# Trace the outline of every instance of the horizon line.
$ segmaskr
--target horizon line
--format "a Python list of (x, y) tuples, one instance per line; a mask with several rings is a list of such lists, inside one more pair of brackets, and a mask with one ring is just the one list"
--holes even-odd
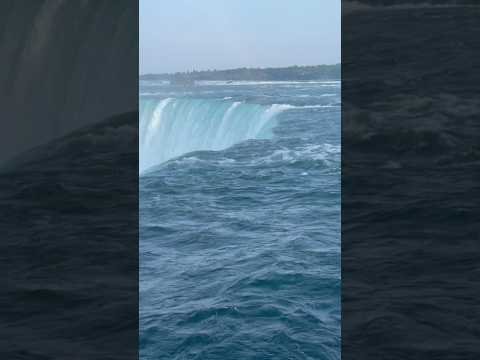
[(172, 72), (156, 72), (140, 73), (139, 76), (154, 75), (171, 75), (183, 73), (199, 72), (218, 71), (228, 71), (246, 69), (264, 70), (271, 69), (278, 69), (298, 67), (305, 67), (328, 66), (334, 66), (341, 65), (341, 61), (336, 63), (328, 64), (302, 65), (293, 65), (273, 67), (269, 66), (263, 67), (247, 67), (249, 66), (231, 68), (219, 69), (206, 69), (200, 70), (196, 69), (180, 71)]

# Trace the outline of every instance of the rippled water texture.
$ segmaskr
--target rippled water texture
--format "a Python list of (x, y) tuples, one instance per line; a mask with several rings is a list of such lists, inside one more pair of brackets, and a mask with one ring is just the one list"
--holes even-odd
[(340, 359), (340, 82), (224, 83), (205, 83), (192, 88), (178, 88), (142, 81), (140, 90), (140, 356), (146, 359)]

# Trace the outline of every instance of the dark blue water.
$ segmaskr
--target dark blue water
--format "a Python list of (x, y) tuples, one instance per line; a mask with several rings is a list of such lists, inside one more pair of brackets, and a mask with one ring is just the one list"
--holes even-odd
[(284, 83), (206, 83), (190, 88), (182, 88), (142, 81), (140, 90), (140, 356), (146, 359), (340, 359), (340, 82)]

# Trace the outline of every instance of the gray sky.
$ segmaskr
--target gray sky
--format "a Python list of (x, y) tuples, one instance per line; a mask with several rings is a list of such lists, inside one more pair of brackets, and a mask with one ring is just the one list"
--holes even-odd
[(341, 21), (340, 0), (140, 0), (140, 74), (184, 71), (188, 70), (223, 69), (242, 67), (276, 67), (294, 65), (339, 64), (341, 51)]

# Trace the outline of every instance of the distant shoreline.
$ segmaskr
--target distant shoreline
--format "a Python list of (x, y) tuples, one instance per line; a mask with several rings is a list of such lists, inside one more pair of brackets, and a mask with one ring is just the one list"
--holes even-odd
[(293, 66), (277, 68), (241, 68), (225, 70), (210, 70), (202, 71), (180, 72), (167, 74), (145, 74), (139, 76), (140, 80), (154, 80), (169, 81), (175, 83), (188, 83), (196, 81), (296, 81), (329, 80), (341, 80), (341, 64), (334, 65), (298, 66)]

